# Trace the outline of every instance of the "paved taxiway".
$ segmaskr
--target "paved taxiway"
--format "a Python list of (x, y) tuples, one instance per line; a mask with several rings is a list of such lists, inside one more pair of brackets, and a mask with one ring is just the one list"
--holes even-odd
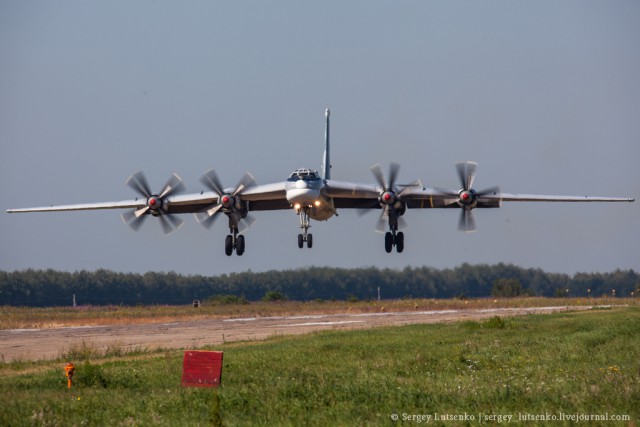
[(69, 327), (38, 329), (22, 329), (0, 330), (0, 358), (7, 362), (17, 359), (24, 360), (52, 359), (66, 353), (70, 348), (80, 346), (83, 342), (101, 352), (108, 348), (120, 348), (124, 351), (137, 348), (191, 348), (209, 345), (218, 345), (224, 342), (260, 340), (275, 336), (300, 334), (323, 330), (359, 329), (386, 326), (482, 319), (494, 316), (510, 316), (545, 313), (570, 310), (583, 310), (592, 308), (583, 306), (508, 308), (457, 310), (441, 310), (371, 313), (350, 313), (272, 317), (233, 318), (223, 319), (203, 319), (162, 323)]

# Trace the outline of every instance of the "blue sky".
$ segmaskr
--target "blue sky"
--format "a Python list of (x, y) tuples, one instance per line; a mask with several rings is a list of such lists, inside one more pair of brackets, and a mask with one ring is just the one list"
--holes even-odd
[[(0, 0), (0, 196), (2, 209), (128, 199), (134, 195), (124, 183), (131, 174), (142, 169), (154, 187), (160, 189), (173, 171), (182, 177), (189, 193), (203, 190), (198, 178), (213, 167), (226, 185), (232, 186), (249, 170), (261, 184), (283, 180), (297, 167), (321, 168), (325, 107), (332, 109), (332, 178), (374, 184), (369, 166), (394, 161), (401, 164), (400, 181), (419, 179), (427, 186), (458, 188), (454, 163), (468, 159), (479, 162), (476, 189), (499, 185), (504, 192), (638, 197), (640, 142), (640, 3), (633, 1), (490, 1), (400, 1), (248, 2), (90, 1), (30, 2)], [(124, 272), (171, 271), (187, 274), (211, 274), (318, 266), (403, 268), (409, 266), (453, 267), (462, 263), (508, 263), (566, 273), (640, 268), (638, 202), (618, 204), (505, 203), (501, 209), (474, 211), (479, 232), (467, 234), (457, 231), (457, 210), (408, 210), (405, 253), (385, 254), (382, 236), (374, 232), (378, 213), (362, 216), (348, 210), (324, 223), (313, 223), (314, 249), (297, 249), (298, 219), (293, 211), (256, 213), (257, 222), (247, 234), (247, 252), (241, 257), (224, 255), (225, 220), (206, 231), (188, 214), (183, 228), (165, 237), (156, 221), (148, 220), (138, 234), (122, 223), (119, 211), (11, 215), (0, 213), (0, 269), (49, 268), (68, 270), (106, 268)]]

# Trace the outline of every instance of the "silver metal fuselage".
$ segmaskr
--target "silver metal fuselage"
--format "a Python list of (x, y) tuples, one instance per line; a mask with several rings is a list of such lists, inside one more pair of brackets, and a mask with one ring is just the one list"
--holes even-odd
[(319, 176), (316, 171), (308, 169), (299, 169), (293, 172), (285, 184), (286, 198), (293, 208), (298, 212), (303, 209), (307, 210), (308, 214), (311, 219), (322, 221), (330, 218), (335, 214), (335, 210), (332, 199), (327, 198), (323, 193), (324, 182)]

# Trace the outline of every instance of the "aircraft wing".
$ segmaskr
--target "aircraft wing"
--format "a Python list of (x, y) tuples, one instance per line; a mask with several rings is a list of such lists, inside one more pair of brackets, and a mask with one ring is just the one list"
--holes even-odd
[(333, 199), (334, 207), (340, 209), (358, 209), (379, 208), (378, 200), (380, 193), (380, 189), (373, 185), (327, 180), (323, 192), (326, 197)]
[(633, 202), (635, 198), (627, 197), (605, 197), (583, 196), (570, 196), (548, 195), (511, 194), (509, 193), (497, 193), (493, 195), (486, 195), (482, 196), (483, 199), (504, 201), (523, 202)]
[(380, 190), (374, 185), (360, 184), (354, 183), (329, 180), (326, 181), (325, 194), (327, 197), (334, 198), (338, 198), (376, 200), (379, 196)]
[(278, 182), (276, 183), (253, 186), (242, 192), (241, 199), (248, 202), (250, 211), (275, 210), (290, 209), (290, 204), (286, 198), (285, 182)]
[[(241, 199), (249, 202), (250, 210), (256, 210), (285, 209), (290, 207), (287, 201), (283, 182), (274, 184), (261, 185), (250, 188), (241, 195)], [(49, 212), (118, 209), (143, 209), (147, 204), (146, 198), (140, 198), (120, 201), (59, 205), (13, 209), (7, 209), (7, 213)], [(199, 193), (171, 196), (166, 199), (166, 213), (174, 214), (199, 212), (218, 203), (219, 196), (213, 192), (208, 191)]]
[(84, 204), (60, 205), (54, 205), (43, 207), (12, 209), (7, 209), (7, 213), (45, 212), (66, 211), (91, 210), (114, 209), (124, 209), (128, 208), (139, 209), (145, 206), (146, 202), (142, 199), (135, 199), (133, 200), (127, 200), (115, 202), (86, 203)]
[[(477, 208), (499, 208), (502, 202), (633, 202), (635, 198), (627, 197), (606, 197), (584, 196), (548, 195), (517, 194), (496, 192), (481, 193), (477, 199)], [(459, 199), (451, 193), (446, 193), (442, 190), (429, 188), (425, 189), (418, 188), (416, 189), (412, 188), (403, 193), (402, 200), (405, 201), (410, 208), (457, 208)]]
[[(336, 208), (349, 208), (362, 209), (371, 208), (375, 209), (380, 208), (379, 199), (382, 190), (380, 186), (336, 181), (327, 181), (325, 192), (325, 196), (333, 198)], [(401, 200), (406, 203), (409, 208), (441, 208), (450, 207), (457, 199), (448, 194), (443, 194), (440, 190), (429, 188), (424, 188), (419, 184), (411, 185), (398, 185), (398, 193)]]
[(450, 194), (446, 194), (437, 189), (431, 188), (424, 188), (413, 186), (407, 188), (401, 192), (401, 199), (406, 203), (409, 208), (418, 209), (444, 208), (451, 207), (459, 207), (456, 203), (457, 199)]
[[(146, 198), (135, 198), (137, 199), (109, 202), (88, 203), (65, 205), (53, 205), (42, 207), (11, 209), (7, 209), (7, 213), (47, 212), (68, 211), (96, 210), (115, 209), (143, 209), (147, 204)], [(218, 196), (210, 191), (201, 193), (168, 197), (166, 201), (167, 205), (167, 213), (189, 213), (196, 212), (203, 209), (207, 206), (217, 202)]]
[[(345, 208), (359, 208), (374, 207), (371, 202), (377, 202), (381, 190), (373, 185), (334, 181), (327, 181), (325, 195), (336, 200), (336, 207)], [(629, 197), (604, 197), (516, 194), (495, 192), (491, 194), (484, 194), (478, 198), (478, 207), (496, 207), (502, 202), (632, 202), (636, 199)], [(242, 193), (241, 199), (249, 202), (249, 210), (266, 210), (289, 209), (290, 205), (286, 198), (285, 182), (253, 186)], [(47, 212), (115, 209), (143, 209), (146, 205), (146, 200), (142, 198), (131, 199), (131, 200), (36, 207), (15, 209), (8, 209), (7, 213)], [(402, 192), (402, 199), (411, 208), (437, 208), (458, 207), (456, 203), (457, 199), (436, 189), (426, 188), (409, 188)], [(167, 197), (167, 213), (195, 213), (218, 203), (218, 195), (212, 192), (197, 193)]]

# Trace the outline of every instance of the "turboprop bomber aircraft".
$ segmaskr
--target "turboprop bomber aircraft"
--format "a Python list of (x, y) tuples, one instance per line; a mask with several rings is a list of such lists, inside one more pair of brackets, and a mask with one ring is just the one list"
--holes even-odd
[(524, 202), (634, 202), (632, 197), (608, 197), (503, 194), (497, 186), (477, 192), (473, 187), (477, 163), (463, 162), (456, 165), (460, 186), (457, 190), (425, 188), (419, 180), (406, 184), (397, 184), (399, 165), (392, 162), (387, 176), (379, 164), (371, 167), (376, 183), (368, 184), (336, 181), (331, 178), (330, 147), (330, 111), (326, 109), (325, 148), (321, 172), (305, 168), (295, 170), (285, 181), (261, 185), (257, 185), (253, 176), (246, 172), (235, 187), (224, 187), (214, 170), (207, 171), (200, 180), (208, 191), (183, 195), (184, 185), (175, 173), (159, 192), (153, 192), (143, 174), (139, 172), (130, 177), (125, 183), (141, 197), (122, 201), (16, 209), (8, 209), (9, 213), (66, 211), (108, 209), (128, 209), (121, 218), (136, 231), (149, 216), (157, 217), (166, 234), (178, 228), (185, 222), (178, 215), (192, 212), (199, 223), (208, 228), (223, 214), (228, 218), (229, 235), (225, 238), (225, 252), (229, 257), (235, 251), (238, 256), (245, 252), (244, 231), (256, 221), (250, 212), (272, 210), (293, 210), (299, 217), (298, 248), (313, 247), (313, 236), (309, 232), (310, 220), (323, 221), (338, 215), (339, 209), (356, 209), (363, 213), (373, 209), (381, 211), (376, 230), (385, 233), (384, 246), (388, 254), (395, 248), (399, 254), (404, 251), (404, 233), (399, 230), (405, 226), (403, 216), (407, 209), (460, 208), (459, 229), (468, 232), (477, 230), (472, 212), (476, 208), (499, 208), (504, 201)]

